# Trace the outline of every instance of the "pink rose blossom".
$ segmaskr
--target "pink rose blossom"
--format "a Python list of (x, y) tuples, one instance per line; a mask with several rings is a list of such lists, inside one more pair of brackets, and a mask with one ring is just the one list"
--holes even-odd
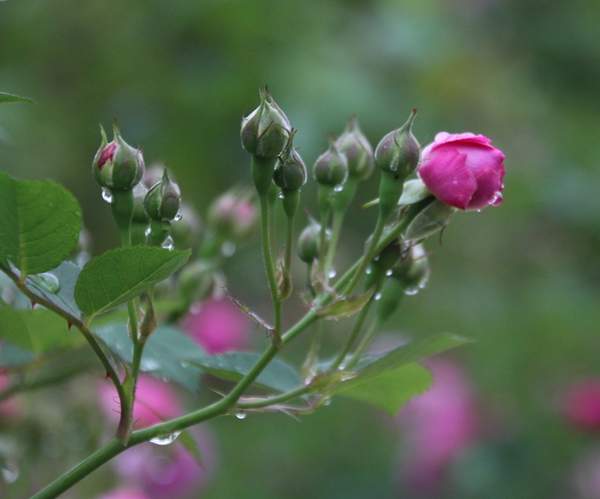
[[(138, 380), (133, 413), (135, 428), (143, 428), (177, 416), (181, 414), (181, 405), (171, 386), (148, 375), (141, 375)], [(100, 405), (108, 417), (118, 422), (120, 409), (118, 396), (112, 384), (107, 381), (103, 381), (99, 388)]]
[(562, 409), (566, 419), (575, 427), (581, 430), (588, 431), (596, 431), (600, 430), (600, 379), (588, 379), (579, 382), (570, 387), (564, 395), (562, 402)]
[(213, 474), (216, 465), (215, 452), (215, 446), (212, 435), (206, 429), (190, 431), (191, 436), (197, 439), (202, 457), (202, 467), (183, 446), (177, 443), (167, 446), (159, 446), (148, 443), (144, 443), (130, 449), (116, 458), (113, 464), (121, 477), (129, 483), (135, 484), (152, 499), (174, 499), (187, 496), (193, 491), (195, 498), (202, 488), (206, 486)]
[(421, 490), (435, 488), (448, 464), (476, 439), (479, 429), (478, 412), (473, 391), (463, 371), (456, 365), (448, 361), (436, 360), (427, 364), (433, 373), (434, 383), (431, 389), (424, 394), (410, 401), (400, 413), (398, 420), (404, 429), (409, 448), (407, 454), (410, 461), (407, 466), (407, 479), (412, 486)]
[(505, 173), (504, 162), (505, 156), (502, 151), (493, 146), (491, 140), (485, 136), (468, 132), (456, 134), (441, 132), (435, 136), (435, 140), (424, 149), (418, 171), (421, 178), (431, 192), (444, 203), (465, 210), (478, 210), (490, 205), (497, 206), (502, 202), (503, 181)]
[(98, 499), (152, 499), (140, 490), (135, 488), (127, 487), (123, 487), (112, 491), (106, 494), (99, 496)]
[(209, 354), (216, 354), (228, 351), (244, 349), (249, 345), (249, 321), (241, 311), (227, 299), (212, 299), (195, 306), (183, 322), (183, 327)]

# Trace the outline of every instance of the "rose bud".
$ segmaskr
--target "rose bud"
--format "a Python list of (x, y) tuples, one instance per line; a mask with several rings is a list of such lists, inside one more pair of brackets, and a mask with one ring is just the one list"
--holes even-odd
[(209, 209), (207, 217), (207, 223), (218, 235), (220, 240), (231, 240), (235, 241), (245, 238), (251, 233), (255, 226), (257, 217), (256, 208), (251, 199), (251, 193), (246, 190), (232, 189), (219, 196), (212, 204)]
[[(320, 236), (321, 226), (311, 219), (311, 222), (304, 228), (299, 237), (297, 248), (299, 258), (305, 263), (310, 264), (319, 257), (320, 251)], [(329, 231), (325, 234), (329, 239), (330, 234)]]
[(306, 182), (307, 178), (307, 170), (304, 161), (293, 146), (293, 140), (296, 130), (293, 130), (290, 134), (288, 141), (280, 157), (280, 160), (274, 174), (273, 179), (276, 185), (285, 193), (298, 191)]
[(344, 183), (348, 175), (348, 166), (346, 157), (342, 155), (335, 144), (331, 143), (327, 151), (320, 155), (315, 162), (313, 169), (314, 178), (321, 186), (333, 188)]
[(181, 200), (181, 193), (178, 185), (170, 179), (166, 168), (161, 180), (151, 187), (144, 199), (144, 207), (148, 216), (153, 220), (159, 222), (170, 221), (177, 217), (180, 208)]
[(242, 119), (241, 130), (241, 139), (243, 148), (252, 155), (259, 158), (267, 158), (276, 159), (283, 149), (287, 142), (291, 130), (291, 126), (288, 118), (272, 97), (266, 87), (259, 91), (260, 99), (260, 105), (246, 117)]
[(375, 150), (375, 164), (382, 172), (379, 190), (379, 206), (382, 214), (389, 215), (396, 206), (401, 195), (404, 181), (416, 168), (419, 160), (420, 146), (412, 131), (412, 127), (417, 111), (413, 109), (407, 121), (399, 129), (391, 131), (382, 138)]
[(166, 167), (163, 163), (157, 162), (147, 167), (144, 172), (141, 183), (148, 189), (152, 187), (162, 179), (163, 173)]
[(348, 173), (349, 177), (361, 181), (366, 180), (372, 174), (374, 167), (374, 157), (372, 147), (368, 140), (361, 130), (355, 116), (348, 123), (344, 131), (335, 142), (338, 149), (347, 159)]
[(101, 126), (101, 144), (93, 160), (93, 172), (97, 181), (101, 186), (112, 190), (121, 191), (130, 191), (135, 185), (139, 183), (144, 172), (144, 162), (142, 152), (138, 149), (132, 147), (126, 143), (120, 134), (118, 129), (115, 126), (113, 132), (114, 136), (112, 141), (108, 142), (106, 134)]
[(467, 132), (455, 134), (440, 132), (435, 136), (435, 140), (424, 149), (422, 162), (418, 170), (420, 177), (434, 195), (443, 202), (451, 206), (465, 210), (479, 210), (489, 205), (496, 206), (502, 202), (503, 181), (505, 173), (504, 162), (505, 156), (502, 151), (493, 146), (491, 140), (485, 136)]

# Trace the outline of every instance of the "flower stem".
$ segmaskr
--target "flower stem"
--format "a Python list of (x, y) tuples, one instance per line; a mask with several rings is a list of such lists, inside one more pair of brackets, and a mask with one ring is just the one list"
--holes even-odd
[(358, 337), (370, 310), (370, 308), (375, 298), (371, 297), (371, 298), (360, 312), (356, 320), (345, 345), (332, 364), (330, 368), (333, 371), (339, 368), (351, 350), (357, 337)]
[(380, 326), (379, 321), (373, 321), (369, 326), (363, 338), (352, 355), (346, 367), (349, 369), (353, 368), (358, 362), (362, 354), (366, 349), (369, 345), (373, 337), (379, 328)]
[(272, 300), (274, 316), (274, 321), (273, 340), (276, 345), (279, 345), (281, 341), (281, 302), (279, 296), (271, 245), (270, 216), (270, 203), (268, 198), (268, 194), (259, 195), (261, 216), (261, 236), (263, 257), (265, 269)]
[(309, 385), (303, 385), (296, 388), (272, 397), (262, 398), (255, 398), (241, 401), (236, 404), (236, 407), (242, 409), (257, 409), (266, 407), (288, 401), (310, 392), (313, 388)]

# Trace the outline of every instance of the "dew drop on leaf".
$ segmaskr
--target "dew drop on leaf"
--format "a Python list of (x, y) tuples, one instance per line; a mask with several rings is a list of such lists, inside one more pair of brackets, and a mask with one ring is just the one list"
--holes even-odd
[(35, 282), (36, 285), (48, 292), (55, 294), (60, 291), (60, 282), (58, 278), (53, 274), (49, 272), (31, 276), (30, 279)]

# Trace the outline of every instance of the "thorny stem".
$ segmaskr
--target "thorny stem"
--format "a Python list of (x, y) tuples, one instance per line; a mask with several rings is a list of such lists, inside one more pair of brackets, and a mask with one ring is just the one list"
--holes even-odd
[(263, 257), (266, 273), (271, 295), (273, 307), (274, 317), (273, 341), (277, 346), (281, 341), (281, 305), (276, 278), (274, 261), (273, 260), (271, 244), (270, 217), (270, 206), (268, 194), (258, 196), (260, 200), (261, 224), (261, 237)]
[[(276, 355), (278, 351), (277, 345), (271, 344), (264, 352), (252, 368), (234, 387), (225, 397), (216, 402), (194, 412), (133, 432), (126, 444), (117, 439), (113, 439), (104, 446), (97, 450), (73, 468), (62, 475), (32, 497), (32, 499), (48, 499), (55, 498), (117, 455), (129, 448), (156, 437), (173, 433), (217, 416), (225, 414), (233, 407), (243, 393), (253, 382)], [(306, 314), (282, 335), (282, 343), (287, 344), (318, 319), (317, 309), (327, 304), (333, 299), (333, 294), (348, 284), (359, 268), (361, 261), (357, 261), (336, 283), (333, 292), (325, 292), (315, 299), (315, 306), (309, 310)], [(404, 217), (385, 232), (377, 246), (378, 251), (382, 249), (399, 235), (423, 206), (416, 205)]]
[(30, 290), (17, 274), (4, 265), (0, 264), (0, 269), (13, 281), (20, 291), (32, 301), (39, 304), (65, 319), (67, 323), (77, 328), (82, 334), (102, 364), (107, 375), (115, 386), (119, 399), (121, 415), (118, 428), (125, 427), (125, 415), (128, 409), (128, 399), (118, 374), (92, 332), (83, 321), (79, 318), (70, 314), (43, 297), (37, 295)]
[(241, 401), (236, 404), (236, 407), (240, 409), (255, 409), (262, 408), (288, 401), (294, 399), (307, 393), (313, 389), (309, 383), (308, 385), (303, 385), (291, 390), (272, 397), (262, 398), (251, 398)]

